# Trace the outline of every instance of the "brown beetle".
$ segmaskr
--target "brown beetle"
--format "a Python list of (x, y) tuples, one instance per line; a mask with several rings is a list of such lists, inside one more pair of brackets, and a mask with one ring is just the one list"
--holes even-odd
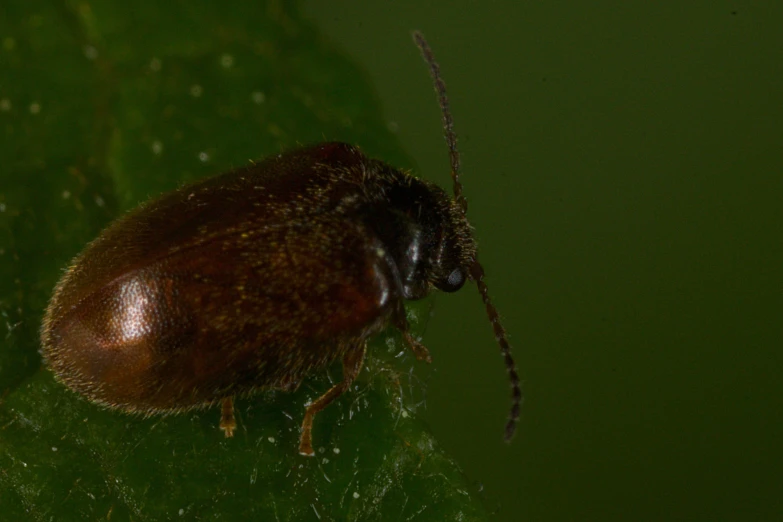
[(145, 204), (109, 225), (72, 263), (56, 287), (42, 324), (42, 354), (59, 381), (100, 405), (143, 414), (170, 413), (222, 403), (221, 427), (229, 437), (235, 428), (232, 397), (260, 390), (295, 390), (312, 371), (326, 368), (334, 359), (343, 358), (343, 380), (305, 408), (299, 452), (313, 455), (311, 434), (314, 415), (348, 389), (361, 368), (368, 338), (390, 324), (398, 328), (418, 359), (430, 361), (428, 351), (409, 334), (403, 301), (425, 297), (433, 287), (448, 292), (459, 290), (467, 279), (477, 282), (511, 379), (513, 404), (505, 435), (510, 440), (518, 418), (521, 390), (505, 333), (488, 295), (461, 193), (459, 158), (443, 82), (431, 52), (421, 33), (413, 35), (430, 67), (441, 104), (454, 181), (454, 199), (437, 186), (363, 155), (357, 148), (341, 143), (327, 143), (289, 152), (171, 192)]

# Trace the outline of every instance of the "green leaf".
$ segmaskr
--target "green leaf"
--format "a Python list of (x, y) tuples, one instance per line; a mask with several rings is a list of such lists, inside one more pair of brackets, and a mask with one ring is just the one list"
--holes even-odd
[(404, 168), (410, 163), (387, 131), (372, 90), (362, 72), (323, 41), (292, 5), (284, 2), (248, 2), (246, 7), (217, 3), (6, 0), (0, 8), (0, 326), (0, 511), (6, 520), (473, 520), (485, 520), (485, 511), (456, 464), (445, 455), (414, 415), (424, 393), (416, 375), (422, 371), (392, 331), (371, 343), (371, 355), (354, 388), (315, 418), (315, 459), (299, 456), (297, 446), (304, 405), (325, 391), (333, 380), (327, 375), (314, 376), (294, 394), (272, 393), (237, 401), (238, 432), (227, 440), (217, 428), (220, 412), (209, 410), (169, 417), (138, 418), (100, 409), (62, 387), (40, 363), (38, 332), (42, 313), (62, 269), (109, 221), (145, 199), (188, 182), (300, 144), (331, 139), (358, 144), (369, 154)]

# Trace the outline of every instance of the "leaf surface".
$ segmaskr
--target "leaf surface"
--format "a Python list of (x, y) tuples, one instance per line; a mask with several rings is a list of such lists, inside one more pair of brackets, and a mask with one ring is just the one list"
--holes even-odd
[[(369, 360), (354, 389), (317, 416), (314, 433), (317, 457), (305, 459), (296, 452), (304, 406), (339, 378), (339, 367), (306, 382), (295, 394), (269, 393), (237, 401), (238, 431), (233, 439), (224, 439), (217, 427), (219, 411), (208, 410), (168, 417), (139, 418), (100, 409), (62, 387), (42, 365), (38, 352), (40, 320), (51, 292), (65, 265), (111, 220), (149, 197), (266, 155), (326, 139), (358, 144), (369, 154), (404, 168), (410, 164), (383, 123), (375, 96), (363, 73), (320, 38), (316, 30), (301, 18), (295, 5), (282, 2), (216, 3), (7, 0), (0, 9), (0, 289), (0, 508), (6, 520), (485, 520), (485, 512), (473, 488), (414, 415), (424, 390), (416, 375), (421, 372), (392, 331), (372, 341)], [(421, 305), (410, 314), (425, 314)]]

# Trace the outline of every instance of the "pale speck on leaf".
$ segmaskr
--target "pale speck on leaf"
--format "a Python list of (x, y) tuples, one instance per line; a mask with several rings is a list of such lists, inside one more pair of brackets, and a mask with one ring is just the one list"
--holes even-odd
[(84, 46), (83, 50), (85, 57), (89, 60), (94, 60), (98, 57), (98, 52), (96, 48), (95, 47), (90, 45), (85, 45), (87, 46)]
[(30, 113), (36, 115), (34, 114), (39, 114), (41, 110), (41, 106), (38, 102), (34, 102), (30, 104), (29, 109)]
[(221, 66), (227, 69), (232, 67), (234, 64), (234, 57), (230, 54), (227, 53), (222, 55), (220, 60), (221, 64)]
[(201, 162), (205, 162), (209, 161), (210, 158), (208, 153), (203, 151), (198, 154), (198, 157)]

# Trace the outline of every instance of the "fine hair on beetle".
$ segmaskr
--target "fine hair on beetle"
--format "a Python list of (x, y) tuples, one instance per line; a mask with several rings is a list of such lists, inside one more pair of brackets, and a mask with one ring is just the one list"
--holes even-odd
[(312, 433), (314, 416), (346, 391), (362, 369), (369, 338), (393, 325), (417, 359), (430, 363), (429, 351), (409, 331), (404, 301), (422, 299), (434, 289), (455, 293), (469, 280), (476, 283), (511, 380), (512, 404), (504, 438), (511, 440), (519, 417), (522, 395), (505, 330), (488, 293), (484, 271), (479, 262), (460, 181), (460, 159), (445, 87), (433, 54), (421, 32), (412, 35), (430, 69), (441, 109), (453, 183), (453, 197), (437, 185), (364, 155), (356, 146), (338, 142), (322, 143), (279, 154), (163, 194), (112, 222), (74, 259), (56, 285), (41, 326), (42, 356), (57, 380), (94, 403), (129, 413), (157, 415), (221, 405), (220, 429), (230, 438), (236, 428), (233, 399), (268, 390), (295, 391), (307, 377), (341, 359), (343, 379), (305, 406), (299, 442), (300, 454), (314, 456)]

